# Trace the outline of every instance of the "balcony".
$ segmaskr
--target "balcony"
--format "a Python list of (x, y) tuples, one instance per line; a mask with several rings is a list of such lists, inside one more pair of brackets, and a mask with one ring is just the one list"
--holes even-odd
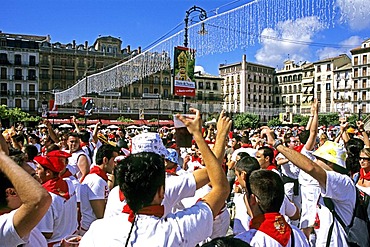
[(34, 81), (38, 80), (37, 79), (37, 76), (33, 75), (28, 75), (27, 78), (27, 80)]
[(13, 75), (13, 80), (23, 80), (23, 76), (21, 75)]

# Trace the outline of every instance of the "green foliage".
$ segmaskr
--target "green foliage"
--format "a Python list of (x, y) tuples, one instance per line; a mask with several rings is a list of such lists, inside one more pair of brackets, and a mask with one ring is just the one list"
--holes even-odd
[(9, 108), (5, 105), (1, 105), (0, 108), (0, 118), (3, 119), (9, 119), (11, 123), (18, 122), (36, 122), (41, 120), (42, 118), (38, 116), (32, 116), (28, 113), (23, 111), (19, 108)]
[(326, 126), (335, 125), (339, 125), (339, 117), (338, 113), (330, 113), (326, 114), (319, 114), (319, 124), (320, 126), (324, 125)]
[(281, 126), (282, 124), (282, 123), (277, 116), (276, 118), (274, 118), (268, 121), (267, 125), (270, 127)]
[(259, 116), (255, 114), (243, 113), (242, 114), (238, 114), (234, 116), (233, 121), (234, 121), (234, 125), (237, 129), (252, 128), (257, 128), (259, 124)]
[(153, 118), (149, 120), (147, 121), (149, 122), (158, 122), (158, 119), (154, 118)]
[(117, 121), (129, 123), (135, 122), (133, 120), (129, 118), (125, 118), (124, 116), (119, 116), (121, 117), (117, 118)]
[(309, 116), (297, 115), (293, 115), (293, 123), (298, 123), (300, 127), (301, 126), (306, 126), (309, 120)]
[(206, 121), (210, 121), (214, 119), (218, 120), (218, 119), (220, 115), (220, 113), (214, 113), (210, 114), (207, 118)]

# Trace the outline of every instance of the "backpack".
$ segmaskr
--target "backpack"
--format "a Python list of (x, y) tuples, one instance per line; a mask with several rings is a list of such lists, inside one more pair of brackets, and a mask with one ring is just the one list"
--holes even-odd
[[(334, 219), (335, 217), (345, 230), (347, 234), (347, 242), (349, 246), (353, 246), (366, 247), (370, 246), (370, 218), (369, 220), (370, 209), (369, 204), (370, 196), (361, 191), (356, 187), (356, 201), (354, 211), (351, 222), (347, 227), (340, 217), (335, 211), (333, 201), (329, 198), (323, 198), (325, 206), (329, 209), (333, 216), (333, 222), (329, 229), (327, 241), (326, 246), (329, 246), (332, 233), (334, 225)], [(353, 179), (356, 185), (359, 179), (358, 172)]]

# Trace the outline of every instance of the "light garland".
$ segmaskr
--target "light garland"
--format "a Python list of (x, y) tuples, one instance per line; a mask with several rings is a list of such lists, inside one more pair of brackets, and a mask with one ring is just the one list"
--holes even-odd
[[(190, 26), (188, 30), (189, 43), (189, 47), (196, 50), (196, 56), (204, 56), (209, 54), (230, 52), (238, 48), (245, 48), (261, 41), (261, 33), (264, 28), (273, 28), (280, 22), (291, 20), (295, 20), (306, 17), (316, 17), (321, 24), (323, 28), (329, 28), (335, 25), (336, 18), (338, 10), (338, 5), (337, 1), (345, 1), (343, 0), (257, 0), (223, 13), (210, 17), (203, 21)], [(138, 80), (162, 70), (170, 70), (174, 47), (183, 45), (183, 39), (184, 31), (181, 31), (166, 39), (144, 52), (119, 65), (96, 74), (91, 75), (77, 82), (77, 84), (66, 90), (55, 94), (55, 104), (60, 105), (68, 103), (88, 93), (99, 93), (128, 85)], [(343, 22), (352, 17), (350, 12), (340, 12), (339, 20)], [(198, 34), (203, 22), (207, 33), (204, 35)], [(356, 4), (347, 1), (346, 5)]]

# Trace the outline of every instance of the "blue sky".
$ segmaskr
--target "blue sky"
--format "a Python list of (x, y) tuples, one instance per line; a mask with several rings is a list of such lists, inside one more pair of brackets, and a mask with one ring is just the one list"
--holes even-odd
[[(196, 1), (182, 0), (48, 0), (2, 0), (2, 6), (0, 12), (0, 31), (7, 33), (12, 33), (42, 35), (50, 35), (53, 42), (69, 43), (75, 40), (78, 44), (88, 41), (91, 45), (99, 35), (120, 37), (123, 42), (123, 47), (129, 45), (134, 49), (139, 46), (145, 48), (177, 26), (172, 33), (182, 30), (186, 10), (195, 5), (204, 8), (211, 16), (211, 11), (217, 8), (219, 13), (242, 5), (251, 2), (246, 0), (200, 0)], [(240, 61), (244, 53), (248, 56), (246, 60), (281, 68), (285, 59), (291, 58), (297, 61), (315, 61), (319, 59), (337, 55), (341, 53), (348, 53), (350, 47), (356, 47), (364, 40), (370, 37), (370, 5), (367, 0), (336, 0), (340, 10), (345, 14), (346, 19), (342, 19), (340, 23), (336, 22), (335, 27), (328, 29), (312, 28), (304, 31), (300, 26), (313, 26), (318, 24), (310, 19), (305, 19), (282, 24), (275, 28), (262, 30), (262, 34), (269, 36), (273, 35), (282, 38), (286, 37), (290, 40), (303, 40), (305, 44), (297, 44), (265, 39), (259, 44), (243, 49), (238, 49), (231, 52), (204, 56), (197, 58), (197, 64), (203, 67), (207, 73), (218, 74), (218, 66), (222, 63), (232, 63)], [(300, 31), (289, 33), (294, 27)]]

